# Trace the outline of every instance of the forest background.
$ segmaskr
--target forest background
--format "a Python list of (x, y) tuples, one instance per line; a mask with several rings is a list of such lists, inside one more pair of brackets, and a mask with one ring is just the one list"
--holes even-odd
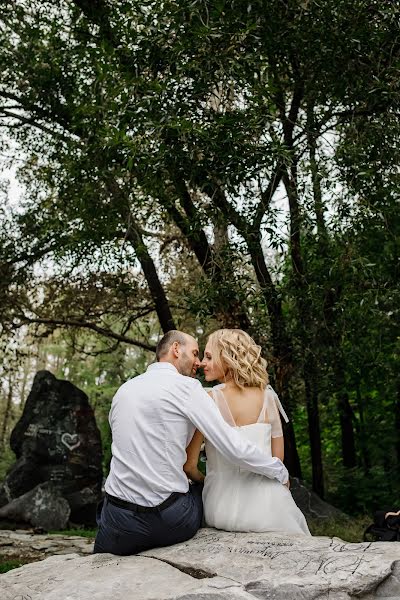
[(1, 181), (0, 277), (1, 477), (13, 460), (8, 444), (11, 429), (21, 414), (35, 372), (45, 367), (88, 393), (103, 439), (105, 476), (110, 458), (110, 436), (107, 420), (112, 394), (123, 381), (143, 371), (153, 357), (157, 338), (170, 328), (182, 328), (204, 342), (208, 333), (219, 327), (242, 327), (254, 337), (268, 361), (271, 380), (292, 420), (286, 430), (286, 463), (292, 475), (301, 477), (319, 494), (349, 514), (360, 514), (397, 502), (400, 493), (399, 268), (400, 7), (390, 0), (231, 0), (151, 0), (115, 2), (100, 0), (2, 0), (0, 31), (0, 151), (4, 167), (15, 168), (23, 192), (18, 202), (13, 201), (5, 177)]

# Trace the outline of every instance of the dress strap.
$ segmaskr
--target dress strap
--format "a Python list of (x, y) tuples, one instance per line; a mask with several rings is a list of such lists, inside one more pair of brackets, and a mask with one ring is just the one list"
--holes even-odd
[(233, 417), (228, 404), (225, 398), (223, 391), (222, 391), (226, 384), (220, 384), (213, 387), (211, 393), (214, 400), (222, 416), (227, 423), (232, 427), (236, 427), (236, 423)]
[(284, 420), (287, 424), (289, 421), (289, 419), (285, 411), (277, 394), (270, 384), (269, 386), (268, 384), (267, 388), (272, 394), (278, 409)]

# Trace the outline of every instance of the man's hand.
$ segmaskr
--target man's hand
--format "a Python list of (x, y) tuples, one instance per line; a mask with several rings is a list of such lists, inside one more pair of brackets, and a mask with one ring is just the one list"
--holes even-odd
[(284, 484), (282, 485), (285, 485), (289, 490), (290, 488), (290, 477), (287, 482)]

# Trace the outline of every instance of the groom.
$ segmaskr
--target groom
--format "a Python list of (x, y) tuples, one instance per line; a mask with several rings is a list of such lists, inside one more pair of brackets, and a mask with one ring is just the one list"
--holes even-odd
[(99, 526), (94, 548), (95, 553), (111, 553), (121, 555), (130, 555), (154, 547), (178, 543), (193, 537), (202, 522), (202, 486), (198, 484), (189, 485), (182, 467), (186, 461), (186, 449), (196, 428), (229, 460), (240, 467), (285, 483), (289, 480), (287, 470), (279, 459), (269, 457), (242, 437), (226, 423), (212, 400), (194, 377), (200, 365), (198, 344), (194, 338), (174, 329), (165, 334), (156, 347), (156, 363), (150, 365), (145, 373), (128, 381), (119, 388), (113, 399), (109, 417), (112, 434), (112, 457), (110, 471), (105, 484), (105, 500), (98, 508), (97, 521)]

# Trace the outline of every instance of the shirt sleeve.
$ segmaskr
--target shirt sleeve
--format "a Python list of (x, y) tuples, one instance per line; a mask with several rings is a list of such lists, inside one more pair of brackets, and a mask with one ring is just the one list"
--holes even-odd
[(268, 456), (253, 444), (241, 437), (237, 431), (225, 422), (215, 404), (208, 394), (203, 390), (199, 382), (193, 382), (193, 386), (182, 407), (190, 420), (226, 459), (242, 468), (284, 483), (288, 482), (288, 473), (286, 468), (278, 458)]

